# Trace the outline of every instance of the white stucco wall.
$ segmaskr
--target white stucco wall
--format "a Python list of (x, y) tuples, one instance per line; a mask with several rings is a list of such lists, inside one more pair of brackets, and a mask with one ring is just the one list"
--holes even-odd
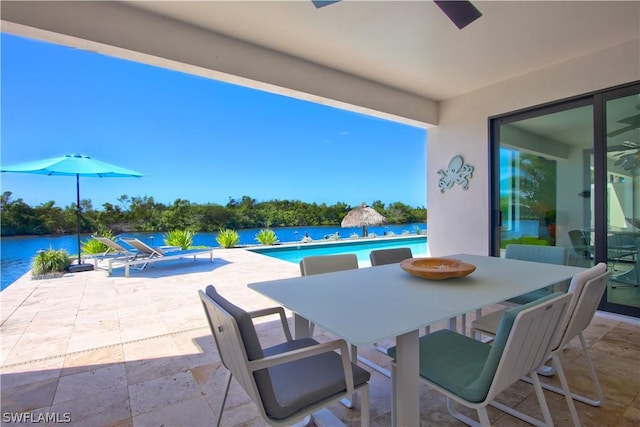
[[(640, 41), (635, 40), (615, 47), (577, 58), (509, 80), (457, 98), (443, 102), (439, 106), (439, 127), (429, 130), (427, 153), (427, 166), (428, 242), (430, 255), (437, 256), (458, 253), (489, 254), (489, 142), (488, 118), (493, 116), (622, 84), (640, 80)], [(436, 171), (446, 168), (451, 158), (456, 155), (462, 155), (466, 163), (474, 166), (475, 170), (467, 192), (458, 185), (442, 194), (438, 187), (439, 176)]]

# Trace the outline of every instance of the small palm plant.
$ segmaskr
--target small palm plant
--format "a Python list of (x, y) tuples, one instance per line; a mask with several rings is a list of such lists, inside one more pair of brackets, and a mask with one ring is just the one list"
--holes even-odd
[[(86, 254), (103, 254), (108, 251), (109, 247), (92, 236), (89, 240), (82, 242), (81, 247), (81, 253)], [(114, 237), (111, 231), (102, 232), (102, 236), (111, 239)], [(98, 232), (96, 235), (100, 235)]]
[(82, 241), (81, 246), (81, 254), (103, 254), (108, 251), (109, 248), (103, 243), (93, 237), (85, 241)]
[(105, 244), (99, 241), (94, 238), (90, 238), (89, 240), (83, 241), (81, 246), (81, 250), (83, 254), (102, 254), (106, 252), (108, 248)]
[(196, 233), (190, 230), (174, 230), (169, 232), (164, 235), (164, 243), (169, 246), (174, 246), (179, 247), (184, 250), (189, 248), (193, 246), (193, 239)]
[(56, 250), (50, 248), (47, 250), (40, 250), (36, 256), (32, 260), (31, 266), (32, 270), (32, 277), (40, 276), (55, 273), (59, 273), (63, 272), (72, 264), (68, 254), (64, 249)]
[(256, 235), (255, 240), (264, 245), (274, 245), (279, 243), (276, 233), (271, 229), (261, 229)]
[(232, 248), (236, 246), (239, 242), (239, 237), (238, 233), (234, 230), (228, 229), (220, 230), (215, 240), (224, 248)]

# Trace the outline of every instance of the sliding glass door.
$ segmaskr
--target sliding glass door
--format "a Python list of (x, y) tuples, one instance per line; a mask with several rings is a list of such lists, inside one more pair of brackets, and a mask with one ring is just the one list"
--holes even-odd
[(594, 262), (588, 252), (588, 244), (582, 244), (582, 231), (591, 229), (591, 209), (590, 174), (585, 174), (585, 163), (590, 161), (586, 153), (593, 152), (593, 107), (580, 102), (567, 105), (564, 109), (554, 108), (531, 117), (516, 117), (512, 120), (505, 120), (500, 124), (499, 165), (500, 171), (499, 190), (500, 232), (498, 236), (500, 250), (510, 243), (563, 246), (569, 250), (571, 264), (586, 266)]
[(570, 265), (589, 267), (598, 262), (607, 262), (613, 276), (600, 309), (640, 317), (640, 83), (600, 92), (491, 119), (493, 187), (492, 192), (492, 226), (491, 253), (500, 255), (508, 243), (563, 246), (568, 250)]
[(605, 303), (606, 308), (610, 310), (630, 314), (640, 309), (640, 266), (639, 262), (640, 234), (640, 94), (635, 93), (629, 95), (615, 93), (604, 97), (606, 164), (606, 192), (607, 212), (606, 230), (607, 260), (612, 276), (607, 292)]

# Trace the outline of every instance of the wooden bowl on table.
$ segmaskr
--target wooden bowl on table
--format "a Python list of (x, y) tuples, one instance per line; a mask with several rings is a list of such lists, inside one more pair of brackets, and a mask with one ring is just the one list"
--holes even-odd
[(441, 280), (454, 277), (463, 277), (469, 275), (477, 268), (471, 264), (465, 263), (460, 260), (451, 258), (411, 258), (405, 260), (400, 263), (400, 267), (408, 273), (418, 277), (433, 280)]

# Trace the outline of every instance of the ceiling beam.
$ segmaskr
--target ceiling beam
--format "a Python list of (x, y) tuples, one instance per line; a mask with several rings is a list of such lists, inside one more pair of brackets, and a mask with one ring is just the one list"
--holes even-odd
[(117, 2), (71, 2), (2, 1), (2, 31), (88, 50), (254, 88), (423, 127), (437, 124), (437, 103), (429, 99), (291, 56), (160, 16)]

